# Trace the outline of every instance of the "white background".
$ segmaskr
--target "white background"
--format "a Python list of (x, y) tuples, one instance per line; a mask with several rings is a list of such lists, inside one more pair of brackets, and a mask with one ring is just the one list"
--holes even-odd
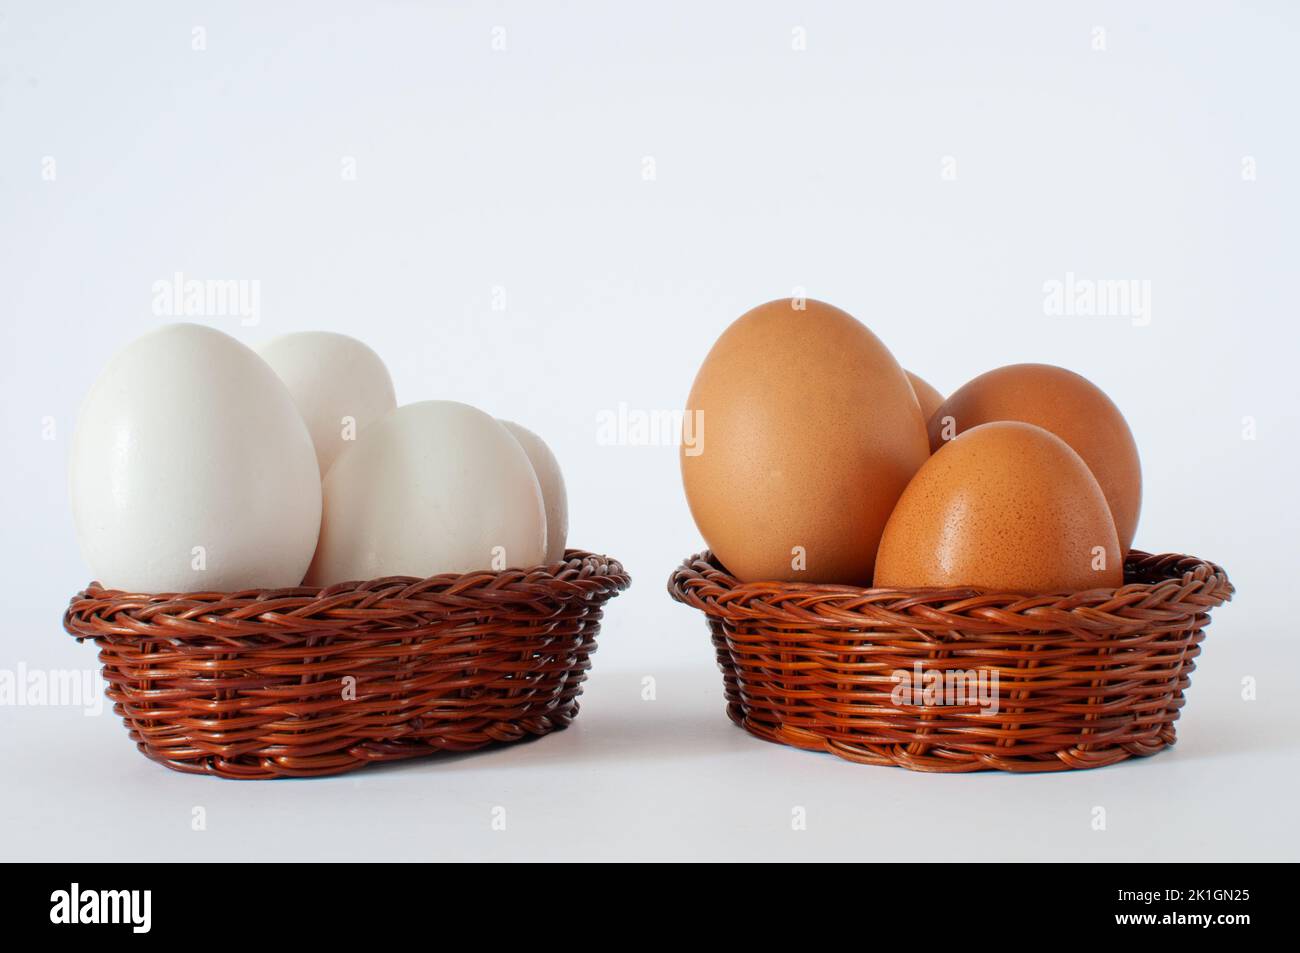
[[(969, 4), (689, 3), (415, 4), (0, 4), (0, 304), (5, 442), (0, 669), (93, 669), (94, 651), (61, 633), (61, 608), (89, 576), (77, 552), (66, 495), (66, 461), (77, 405), (109, 353), (164, 320), (151, 312), (153, 282), (174, 275), (261, 281), (261, 323), (210, 322), (246, 341), (313, 327), (361, 336), (389, 362), (401, 401), (451, 397), (522, 422), (548, 439), (567, 472), (574, 544), (622, 558), (634, 588), (610, 605), (580, 717), (572, 729), (529, 745), (306, 782), (236, 783), (173, 774), (134, 753), (117, 718), (64, 707), (0, 707), (0, 856), (16, 859), (572, 858), (1297, 859), (1297, 586), (1297, 190), (1300, 17), (1292, 4)], [(603, 409), (676, 410), (713, 339), (745, 309), (799, 288), (857, 314), (910, 367), (947, 393), (987, 368), (1029, 359), (1066, 365), (1099, 383), (1126, 413), (1142, 451), (1147, 490), (1137, 546), (1206, 556), (1226, 566), (1240, 593), (1211, 626), (1174, 749), (1141, 763), (1055, 776), (937, 776), (855, 765), (754, 740), (728, 723), (703, 619), (664, 594), (670, 569), (702, 545), (684, 502), (673, 447), (601, 446), (595, 421)], [(1044, 314), (1043, 283), (1066, 276), (1150, 281), (1152, 322)], [(808, 831), (791, 831), (792, 808), (807, 809)], [(490, 830), (493, 807), (507, 808), (507, 831)], [(1242, 700), (1242, 678), (1257, 679), (1258, 700)], [(206, 809), (207, 831), (190, 830), (194, 807)], [(657, 701), (641, 700), (643, 677), (656, 679)], [(1091, 829), (1096, 806), (1106, 808), (1107, 830)]]

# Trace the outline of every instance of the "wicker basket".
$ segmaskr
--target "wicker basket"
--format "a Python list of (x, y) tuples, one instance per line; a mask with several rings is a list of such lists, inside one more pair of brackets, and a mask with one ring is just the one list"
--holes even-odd
[(536, 569), (440, 575), (425, 579), (392, 577), (329, 587), (144, 596), (90, 586), (71, 600), (63, 625), (72, 636), (96, 640), (109, 696), (141, 753), (178, 771), (247, 779), (339, 774), (376, 762), (416, 757), (442, 751), (463, 752), (563, 729), (574, 719), (605, 603), (631, 582), (618, 561), (571, 549), (562, 563)]
[[(1024, 772), (1098, 767), (1157, 752), (1175, 742), (1175, 727), (1211, 610), (1230, 599), (1234, 590), (1220, 566), (1188, 556), (1134, 552), (1127, 557), (1124, 587), (1060, 595), (1025, 596), (960, 589), (893, 590), (783, 583), (739, 583), (707, 553), (688, 559), (668, 581), (671, 596), (706, 613), (723, 678), (728, 714), (735, 723), (765, 740), (832, 753), (851, 761), (941, 773), (991, 769)], [(941, 677), (954, 688), (971, 685), (965, 697), (920, 691)], [(997, 704), (970, 704), (972, 697)], [(977, 684), (994, 689), (981, 696)]]

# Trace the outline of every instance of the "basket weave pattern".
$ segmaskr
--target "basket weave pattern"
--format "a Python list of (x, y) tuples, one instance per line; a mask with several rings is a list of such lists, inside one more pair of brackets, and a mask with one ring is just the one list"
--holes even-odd
[[(1097, 767), (1155, 753), (1175, 742), (1175, 726), (1209, 619), (1208, 611), (1230, 599), (1234, 589), (1220, 566), (1191, 557), (1133, 552), (1125, 563), (1125, 586), (1063, 595), (1024, 596), (965, 589), (862, 589), (843, 586), (737, 582), (707, 552), (687, 560), (669, 579), (670, 595), (708, 615), (730, 719), (761, 739), (828, 752), (851, 761), (941, 773), (992, 769), (1025, 772)], [(914, 672), (918, 662), (924, 672), (955, 670), (997, 673), (998, 711), (985, 713), (978, 705), (894, 704), (897, 671)]]
[(244, 779), (337, 774), (377, 762), (415, 757), (442, 751), (463, 752), (565, 728), (575, 716), (606, 601), (628, 586), (631, 580), (617, 560), (570, 549), (564, 562), (540, 569), (441, 575), (424, 579), (392, 577), (330, 587), (170, 595), (138, 595), (91, 586), (73, 598), (63, 620), (70, 635), (96, 640), (109, 696), (141, 752), (175, 770)]

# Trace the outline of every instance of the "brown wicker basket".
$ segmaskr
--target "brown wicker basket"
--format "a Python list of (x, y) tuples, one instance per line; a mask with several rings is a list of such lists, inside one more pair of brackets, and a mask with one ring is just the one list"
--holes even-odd
[[(724, 682), (728, 714), (734, 722), (764, 740), (832, 753), (851, 761), (941, 773), (991, 769), (1026, 772), (1098, 767), (1157, 752), (1175, 742), (1175, 727), (1211, 609), (1229, 600), (1234, 590), (1223, 569), (1212, 563), (1182, 555), (1152, 555), (1134, 551), (1127, 557), (1124, 587), (1058, 595), (1026, 596), (961, 589), (894, 590), (783, 583), (739, 583), (706, 552), (687, 560), (669, 579), (671, 596), (706, 613)], [(952, 697), (896, 695), (901, 679), (919, 687), (950, 672), (975, 673), (998, 705), (951, 704)]]
[(93, 584), (73, 598), (63, 620), (70, 635), (96, 640), (109, 696), (141, 752), (175, 770), (245, 779), (339, 774), (376, 762), (416, 757), (442, 751), (463, 752), (560, 730), (574, 719), (605, 603), (631, 583), (619, 561), (570, 549), (563, 563), (527, 570), (385, 578), (318, 589), (306, 587), (261, 591), (144, 595), (105, 590)]

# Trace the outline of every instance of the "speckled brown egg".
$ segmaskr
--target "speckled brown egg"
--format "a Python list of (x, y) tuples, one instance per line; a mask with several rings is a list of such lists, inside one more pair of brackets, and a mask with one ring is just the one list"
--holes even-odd
[(932, 451), (954, 435), (991, 421), (1014, 420), (1042, 426), (1069, 444), (1083, 459), (1099, 483), (1113, 515), (1121, 547), (1126, 553), (1132, 544), (1140, 512), (1142, 492), (1141, 468), (1137, 447), (1127, 422), (1111, 399), (1087, 379), (1063, 368), (1042, 364), (1018, 364), (999, 368), (976, 377), (951, 395), (928, 421)]
[(1101, 488), (1081, 457), (1062, 440), (1042, 428), (1020, 422), (1004, 421), (977, 426), (942, 446), (921, 468), (901, 496), (884, 530), (875, 569), (875, 586), (888, 588), (963, 587), (1026, 593), (1066, 592), (1122, 585), (1122, 563), (1115, 526)]
[(869, 584), (881, 532), (899, 495), (929, 454), (924, 423), (902, 368), (872, 332), (848, 313), (823, 302), (784, 299), (766, 303), (744, 314), (723, 333), (705, 359), (687, 401), (687, 422), (697, 428), (692, 441), (682, 441), (681, 462), (684, 486), (693, 517), (708, 546), (729, 571), (743, 581), (772, 580)]
[(941, 406), (945, 399), (939, 391), (922, 378), (910, 371), (905, 372), (920, 407), (923, 419), (928, 421), (937, 409)]

